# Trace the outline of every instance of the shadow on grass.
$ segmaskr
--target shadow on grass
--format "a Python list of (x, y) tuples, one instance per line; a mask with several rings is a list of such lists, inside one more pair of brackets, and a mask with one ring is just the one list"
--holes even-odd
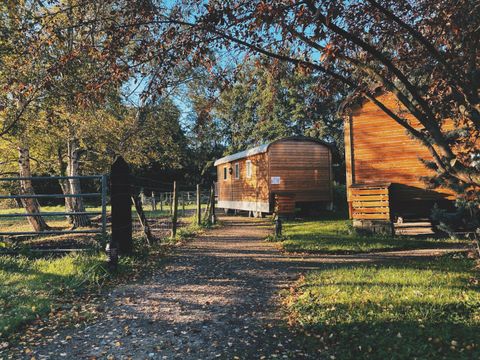
[(376, 322), (353, 322), (345, 324), (316, 326), (306, 328), (306, 333), (311, 332), (313, 336), (302, 337), (307, 346), (322, 350), (320, 354), (332, 354), (338, 359), (420, 359), (477, 359), (480, 355), (479, 338), (478, 334), (480, 327), (476, 325), (457, 324), (448, 322), (434, 321), (422, 324), (411, 321), (380, 321)]
[(286, 298), (287, 310), (291, 322), (304, 332), (312, 332), (314, 336), (306, 336), (304, 340), (340, 359), (432, 359), (436, 358), (459, 359), (471, 359), (480, 357), (480, 296), (472, 261), (461, 257), (447, 256), (429, 261), (410, 261), (382, 264), (340, 265), (309, 273)]

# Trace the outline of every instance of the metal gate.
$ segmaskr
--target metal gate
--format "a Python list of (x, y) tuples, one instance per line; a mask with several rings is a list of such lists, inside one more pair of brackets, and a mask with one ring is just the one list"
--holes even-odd
[(30, 231), (4, 232), (0, 232), (0, 236), (4, 237), (7, 236), (28, 235), (37, 236), (35, 235), (66, 234), (101, 234), (103, 244), (105, 244), (107, 235), (106, 226), (106, 205), (107, 183), (106, 175), (92, 175), (88, 176), (57, 176), (23, 177), (0, 178), (1, 182), (11, 182), (25, 180), (35, 181), (40, 180), (50, 180), (91, 179), (101, 179), (101, 192), (97, 193), (67, 194), (31, 194), (9, 195), (0, 195), (0, 199), (19, 199), (34, 198), (38, 199), (43, 198), (101, 198), (101, 212), (91, 212), (87, 211), (83, 212), (50, 212), (28, 213), (0, 213), (0, 218), (15, 217), (43, 217), (85, 215), (101, 215), (101, 229), (62, 230)]

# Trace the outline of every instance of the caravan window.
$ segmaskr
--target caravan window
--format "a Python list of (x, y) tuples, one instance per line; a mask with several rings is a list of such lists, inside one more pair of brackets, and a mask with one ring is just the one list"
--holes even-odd
[(240, 178), (240, 174), (239, 163), (235, 163), (235, 179), (239, 179)]
[(246, 176), (249, 180), (252, 176), (252, 164), (250, 160), (247, 160), (246, 163)]

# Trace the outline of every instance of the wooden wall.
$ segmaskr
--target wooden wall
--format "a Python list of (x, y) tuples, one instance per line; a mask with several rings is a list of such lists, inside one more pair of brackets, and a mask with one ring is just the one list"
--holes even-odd
[[(268, 175), (268, 167), (267, 154), (264, 153), (218, 165), (217, 170), (218, 194), (219, 200), (230, 201), (260, 201), (269, 202)], [(252, 161), (252, 175), (250, 179), (247, 178), (246, 169), (246, 160)], [(232, 168), (232, 174), (227, 172), (227, 180), (223, 180), (223, 167)], [(240, 167), (240, 179), (235, 179), (235, 165), (237, 162)]]
[(303, 140), (286, 140), (275, 142), (270, 146), (268, 151), (269, 159), (269, 168), (270, 180), (275, 177), (280, 177), (280, 185), (270, 184), (270, 191), (273, 193), (283, 193), (294, 192), (296, 202), (328, 201), (332, 201), (332, 188), (333, 184), (332, 173), (331, 154), (330, 150), (327, 146), (313, 141)]
[[(219, 206), (242, 209), (250, 207), (252, 203), (262, 203), (262, 209), (267, 208), (264, 212), (273, 211), (273, 196), (281, 193), (284, 199), (286, 195), (292, 202), (331, 202), (333, 194), (333, 184), (330, 149), (326, 146), (317, 142), (309, 140), (288, 138), (274, 142), (268, 148), (266, 153), (258, 154), (226, 163), (217, 166), (217, 186)], [(249, 180), (246, 175), (246, 160), (252, 161), (252, 175)], [(240, 165), (240, 179), (235, 179), (235, 163)], [(280, 184), (271, 183), (273, 177), (280, 178)], [(226, 166), (227, 172), (227, 180), (223, 180), (223, 170)], [(232, 175), (228, 171), (232, 167)]]
[[(431, 171), (421, 163), (420, 159), (431, 159), (430, 153), (420, 142), (408, 136), (405, 129), (372, 103), (367, 101), (364, 105), (355, 110), (345, 123), (345, 142), (347, 181), (347, 188), (353, 184), (364, 184), (384, 182), (392, 183), (391, 188), (391, 195), (394, 201), (429, 200), (444, 199), (452, 195), (448, 190), (429, 191), (420, 177), (432, 175)], [(386, 93), (378, 98), (391, 109), (398, 112), (402, 110), (394, 96)], [(419, 124), (410, 114), (403, 112), (403, 116), (410, 120), (413, 126), (419, 128)], [(351, 191), (348, 191), (348, 201), (351, 201)]]

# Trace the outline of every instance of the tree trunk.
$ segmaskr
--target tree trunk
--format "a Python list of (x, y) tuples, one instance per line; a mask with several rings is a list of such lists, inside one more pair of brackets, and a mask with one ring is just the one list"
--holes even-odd
[[(79, 176), (79, 169), (80, 165), (79, 163), (81, 151), (78, 139), (73, 138), (69, 140), (68, 147), (68, 161), (67, 170), (68, 176)], [(71, 215), (73, 228), (89, 226), (91, 225), (90, 218), (86, 215)], [(69, 179), (65, 182), (68, 188), (68, 194), (82, 194), (80, 180), (78, 179)], [(69, 198), (69, 206), (72, 212), (85, 212), (85, 208), (83, 198)]]
[[(19, 153), (19, 177), (31, 177), (30, 159), (30, 155), (28, 146), (21, 144), (18, 149)], [(31, 216), (26, 217), (34, 230), (40, 232), (48, 229), (49, 228), (42, 216)], [(40, 213), (40, 206), (37, 199), (31, 198), (25, 198), (21, 200), (22, 204), (25, 209), (27, 213)], [(32, 184), (31, 180), (20, 180), (20, 194), (27, 194), (31, 195), (35, 193)]]
[[(58, 161), (60, 170), (60, 175), (63, 176), (67, 176), (67, 163), (64, 161), (62, 153), (62, 149), (59, 147), (57, 150)], [(69, 194), (70, 194), (70, 192), (69, 188), (70, 188), (68, 180), (63, 179), (59, 179), (59, 184), (64, 195)], [(65, 207), (65, 211), (68, 212), (72, 212), (72, 206), (71, 199), (73, 198), (64, 198)], [(73, 224), (73, 218), (71, 215), (67, 215), (66, 217), (70, 224)]]
[[(69, 194), (70, 194), (70, 188), (68, 180), (64, 180), (60, 179), (59, 184), (61, 188), (64, 195)], [(67, 198), (67, 196), (64, 200), (65, 204), (65, 211), (68, 212), (73, 212), (72, 202), (72, 198)], [(72, 216), (70, 215), (66, 215), (66, 217), (70, 224), (74, 224), (74, 220)]]

